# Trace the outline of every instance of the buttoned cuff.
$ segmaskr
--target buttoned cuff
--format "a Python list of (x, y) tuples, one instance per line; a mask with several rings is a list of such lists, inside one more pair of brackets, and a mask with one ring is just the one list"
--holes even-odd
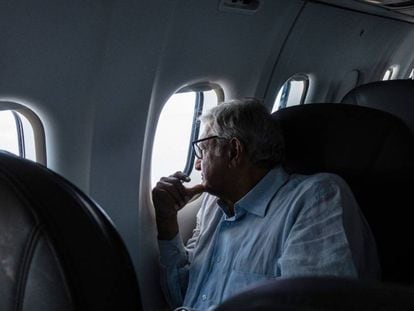
[(169, 240), (158, 240), (158, 242), (160, 253), (160, 263), (165, 266), (177, 265), (180, 262), (187, 257), (185, 248), (180, 234), (178, 233), (173, 239)]

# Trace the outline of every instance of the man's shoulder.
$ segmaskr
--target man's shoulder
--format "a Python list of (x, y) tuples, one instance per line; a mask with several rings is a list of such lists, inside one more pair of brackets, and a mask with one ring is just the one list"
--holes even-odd
[(311, 192), (317, 194), (326, 193), (349, 192), (351, 191), (350, 187), (344, 179), (340, 176), (336, 174), (328, 172), (322, 172), (309, 175), (305, 175), (295, 174), (291, 175), (290, 181), (292, 189), (294, 189), (298, 192)]
[(343, 185), (341, 184), (346, 184), (346, 181), (340, 176), (334, 173), (326, 172), (318, 172), (320, 173), (310, 174), (312, 175), (292, 174), (290, 180), (290, 181), (297, 184), (333, 184), (333, 185), (337, 184), (341, 186)]

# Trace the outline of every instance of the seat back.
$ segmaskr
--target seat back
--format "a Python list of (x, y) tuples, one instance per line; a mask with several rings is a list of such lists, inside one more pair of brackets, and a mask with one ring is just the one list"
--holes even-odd
[(312, 278), (308, 277), (283, 279), (269, 281), (263, 284), (257, 285), (230, 298), (218, 307), (215, 311), (230, 311), (234, 310), (243, 311), (251, 310), (270, 311), (337, 311), (360, 310), (368, 311), (389, 310), (394, 310), (405, 311), (414, 310), (414, 289), (402, 287), (391, 284), (387, 284), (343, 278), (325, 277)]
[(414, 80), (408, 79), (406, 80), (390, 80), (373, 82), (356, 87), (347, 93), (342, 100), (343, 103), (365, 106), (378, 109), (389, 112), (401, 118), (411, 129), (414, 133), (414, 105), (413, 101), (414, 95)]
[(414, 284), (414, 244), (411, 240), (412, 234), (412, 221), (408, 216), (413, 205), (412, 193), (414, 182), (414, 138), (412, 133), (402, 121), (389, 113), (365, 107), (345, 104), (308, 104), (280, 110), (273, 114), (284, 132), (286, 147), (286, 157), (284, 163), (286, 170), (291, 173), (312, 174), (318, 172), (330, 172), (338, 174), (348, 182), (373, 232), (377, 244), (383, 280), (405, 284)]
[(139, 290), (131, 260), (121, 239), (112, 222), (98, 205), (69, 182), (45, 167), (4, 152), (0, 152), (0, 290), (1, 310), (43, 310), (140, 310), (141, 306)]

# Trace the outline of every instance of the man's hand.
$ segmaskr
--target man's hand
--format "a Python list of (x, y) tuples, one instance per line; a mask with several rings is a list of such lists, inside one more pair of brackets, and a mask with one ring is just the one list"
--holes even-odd
[(176, 172), (176, 173), (168, 177), (161, 178), (152, 191), (152, 195), (156, 216), (158, 231), (158, 238), (162, 240), (169, 240), (175, 237), (178, 232), (177, 213), (183, 207), (197, 194), (204, 192), (204, 186), (200, 184), (190, 188), (183, 187), (183, 182), (187, 182), (191, 179), (182, 172)]

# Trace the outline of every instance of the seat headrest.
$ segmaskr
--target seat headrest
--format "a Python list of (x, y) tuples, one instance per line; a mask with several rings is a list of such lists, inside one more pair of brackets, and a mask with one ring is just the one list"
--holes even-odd
[(140, 310), (141, 306), (139, 289), (133, 266), (126, 248), (113, 223), (101, 208), (90, 198), (72, 184), (57, 174), (39, 164), (15, 156), (5, 152), (0, 152), (0, 238), (0, 256), (2, 266), (6, 273), (1, 268), (0, 277), (0, 296), (2, 300), (2, 310), (16, 310), (15, 306), (30, 304), (29, 310), (71, 310), (70, 306), (77, 310)]
[(414, 87), (414, 80), (409, 79), (407, 80), (395, 80), (377, 81), (359, 86), (347, 93), (342, 100), (342, 103), (360, 105), (375, 108), (389, 112), (401, 118), (410, 128), (414, 133), (414, 116), (413, 109)]
[(277, 111), (273, 115), (281, 126), (285, 137), (286, 151), (285, 168), (291, 172), (310, 174), (322, 171), (333, 172), (343, 176), (368, 176), (394, 174), (413, 168), (413, 135), (405, 124), (398, 118), (388, 113), (375, 109), (360, 106), (344, 104), (327, 104), (310, 104), (290, 107)]

